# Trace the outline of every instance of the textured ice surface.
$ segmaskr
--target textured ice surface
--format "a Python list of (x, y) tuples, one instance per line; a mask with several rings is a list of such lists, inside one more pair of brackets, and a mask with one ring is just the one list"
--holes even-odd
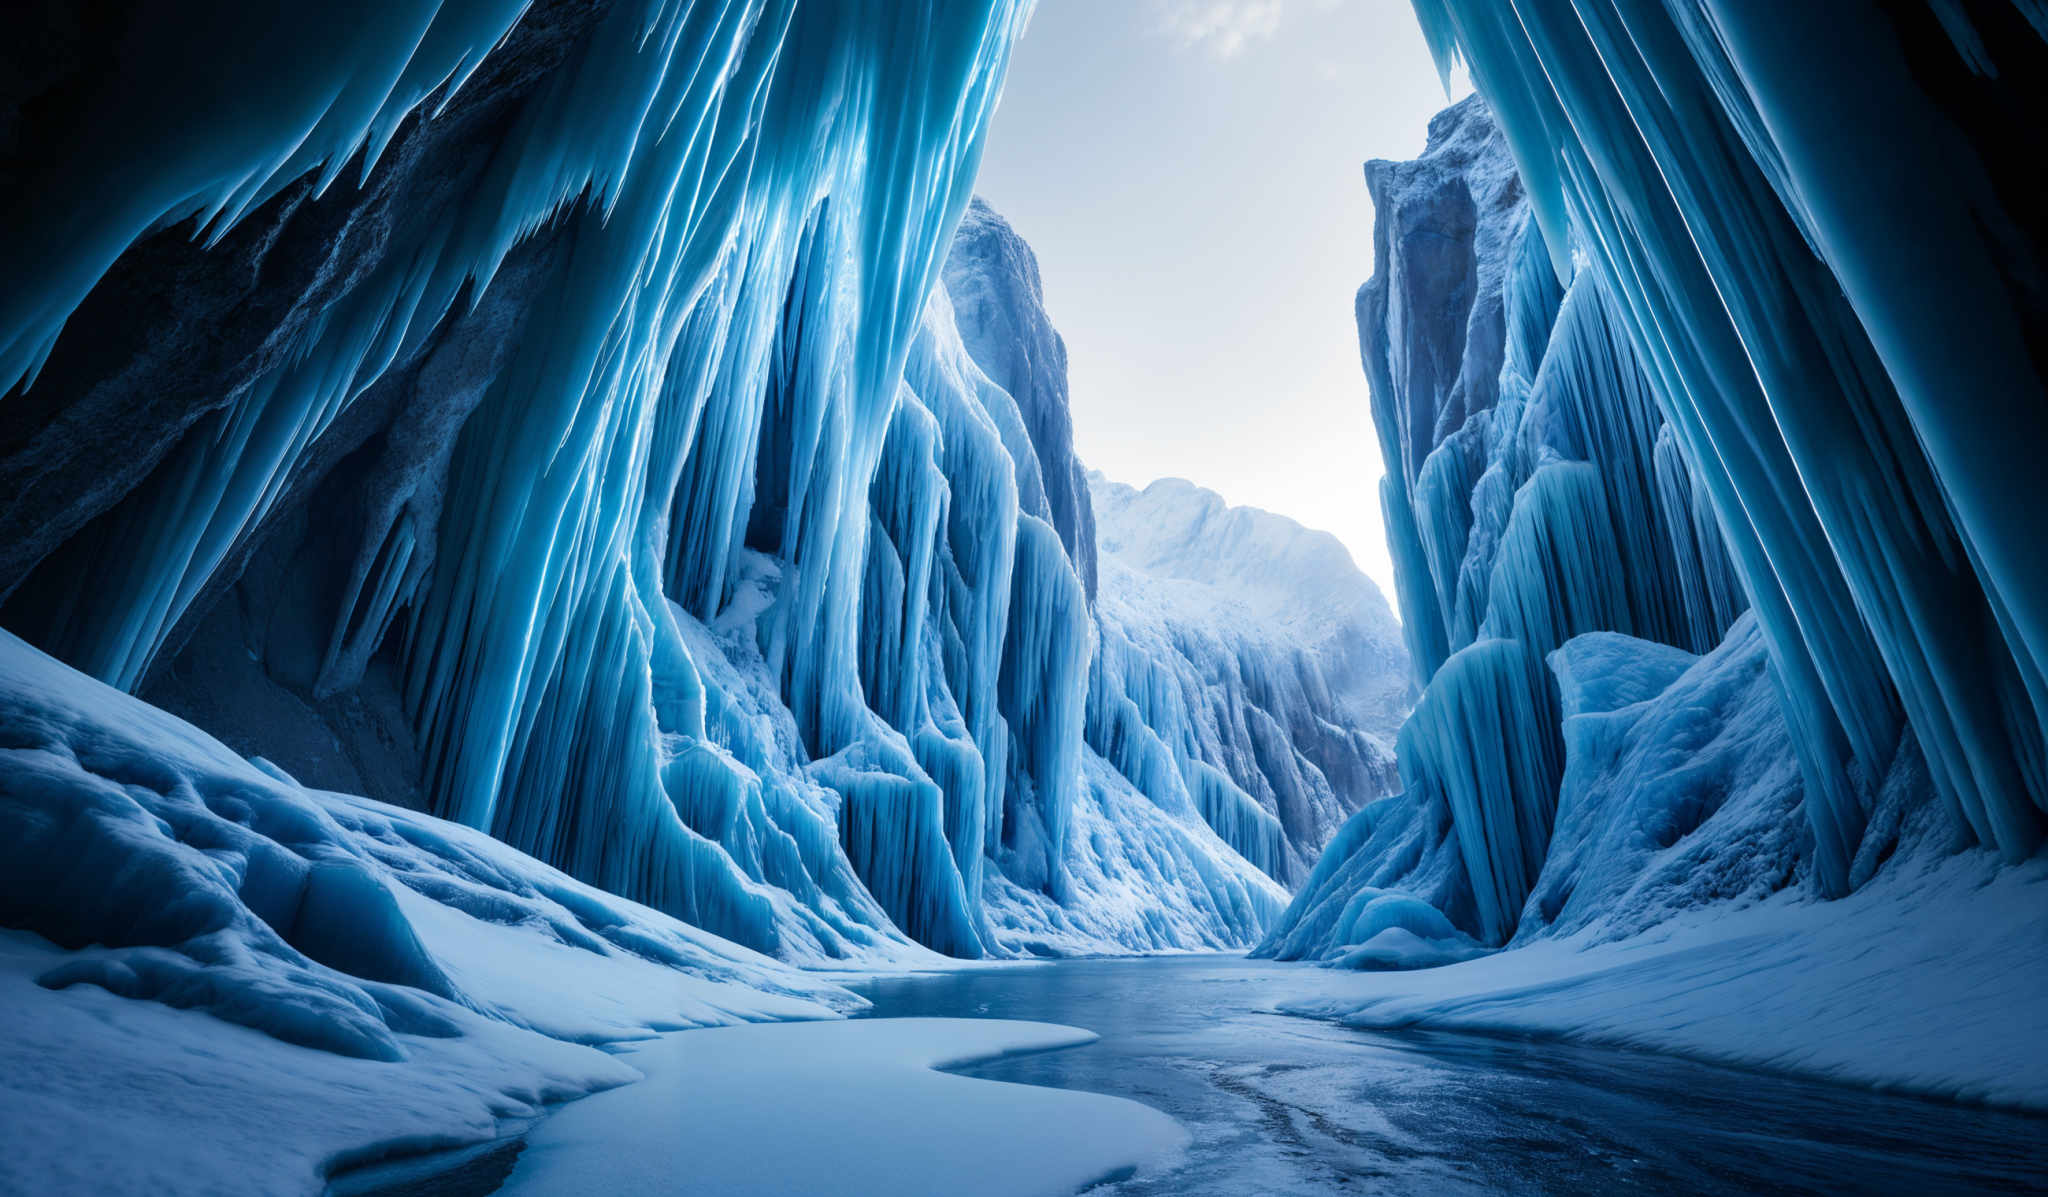
[(1583, 1038), (1942, 1096), (2048, 1109), (2048, 1015), (2036, 997), (2048, 980), (2048, 872), (2039, 860), (2008, 867), (1983, 850), (1952, 854), (1954, 827), (1929, 795), (1923, 765), (1908, 745), (1880, 790), (1847, 898), (1826, 901), (1798, 881), (1810, 867), (1797, 764), (1755, 619), (1744, 616), (1723, 645), (1704, 657), (1605, 632), (1572, 640), (1550, 658), (1564, 692), (1566, 764), (1547, 860), (1506, 950), (1483, 956), (1463, 937), (1431, 923), (1437, 907), (1372, 885), (1394, 884), (1441, 903), (1427, 848), (1413, 870), (1401, 871), (1433, 829), (1401, 823), (1416, 811), (1394, 798), (1368, 808), (1339, 838), (1365, 835), (1364, 847), (1344, 854), (1334, 845), (1275, 940), (1282, 952), (1364, 969), (1449, 964), (1415, 973), (1331, 980), (1283, 1008), (1373, 1027), (1427, 1026)]
[(2029, 991), (2048, 964), (2036, 843), (2042, 755), (2023, 584), (1974, 551), (1970, 512), (1948, 509), (1929, 416), (1903, 397), (1864, 304), (1845, 304), (1839, 246), (1818, 260), (1799, 235), (1831, 236), (1783, 183), (1774, 113), (1751, 109), (1753, 81), (1724, 59), (1719, 21), (1690, 6), (1418, 4), (1441, 52), (1466, 56), (1500, 120), (1476, 97), (1438, 116), (1420, 160), (1367, 166), (1378, 212), (1375, 276), (1359, 296), (1361, 342), (1388, 465), (1387, 515), (1410, 644), (1426, 689), (1397, 744), (1404, 793), (1367, 806), (1341, 830), (1260, 952), (1371, 970), (1448, 967), (1342, 984), (1316, 1009), (1377, 1025), (1434, 1024), (1577, 1034), (1938, 1092), (2039, 1104), (2039, 1052), (2007, 1072), (1993, 1027), (2034, 1019)]
[(664, 1038), (633, 1048), (621, 1060), (648, 1074), (645, 1083), (571, 1105), (533, 1131), (503, 1192), (549, 1197), (680, 1191), (703, 1195), (838, 1194), (883, 1197), (913, 1193), (1036, 1196), (1072, 1192), (1158, 1164), (1184, 1147), (1189, 1135), (1171, 1117), (1131, 1100), (1072, 1090), (971, 1079), (939, 1071), (1008, 1055), (1086, 1045), (1097, 1036), (1075, 1028), (1011, 1020), (913, 1018), (727, 1028)]
[(2031, 84), (2048, 53), (2039, 20), (2005, 5), (1967, 13), (1935, 3), (1853, 13), (1715, 3), (1520, 5), (1424, 0), (1415, 6), (1442, 63), (1462, 57), (1498, 113), (1561, 276), (1570, 253), (1581, 253), (1641, 357), (1662, 411), (1717, 518), (1769, 649), (1801, 764), (1818, 886), (1836, 896), (1849, 889), (1877, 784), (1907, 730), (1924, 753), (1934, 794), (1962, 834), (2017, 862), (2038, 848), (2048, 804), (2042, 671), (2048, 576), (2028, 521), (2048, 434), (2038, 343), (2043, 262), (2039, 180), (2016, 129), (2039, 127), (2040, 101)]
[(1232, 849), (1192, 810), (1167, 810), (1091, 750), (1083, 748), (1082, 790), (1072, 811), (1068, 860), (1069, 900), (1063, 903), (1017, 884), (1004, 873), (991, 870), (984, 888), (993, 938), (1010, 951), (1042, 956), (1244, 947), (1285, 908), (1288, 892)]
[(1353, 809), (1393, 788), (1391, 741), (1409, 704), (1410, 686), (1400, 633), (1385, 600), (1334, 538), (1259, 509), (1228, 506), (1219, 495), (1179, 479), (1162, 479), (1140, 490), (1090, 474), (1100, 552), (1098, 689), (1121, 691), (1131, 708), (1095, 711), (1109, 725), (1091, 733), (1099, 744), (1116, 745), (1143, 723), (1169, 752), (1190, 798), (1213, 828), (1267, 872), (1292, 884), (1305, 875), (1326, 841)]
[(1477, 97), (1437, 116), (1426, 153), (1411, 163), (1372, 162), (1366, 172), (1378, 212), (1375, 275), (1358, 296), (1361, 343), (1388, 472), (1383, 489), (1409, 648), (1424, 694), (1396, 741), (1402, 798), (1363, 811), (1338, 839), (1346, 859), (1326, 855), (1265, 950), (1382, 967), (1459, 957), (1514, 937), (1525, 901), (1545, 868), (1567, 754), (1558, 687), (1545, 658), (1576, 635), (1617, 631), (1701, 651), (1717, 642), (1740, 607), (1719, 540), (1698, 522), (1691, 474), (1682, 455), (1659, 451), (1665, 422), (1626, 331), (1590, 272), (1560, 288), (1503, 136)]

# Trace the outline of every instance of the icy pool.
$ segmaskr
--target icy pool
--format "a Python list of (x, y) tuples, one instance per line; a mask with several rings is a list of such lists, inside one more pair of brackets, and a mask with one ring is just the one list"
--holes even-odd
[(1202, 956), (982, 968), (871, 981), (855, 986), (875, 1002), (875, 1017), (934, 1016), (1029, 1019), (1086, 1027), (1102, 1036), (1091, 1045), (971, 1067), (967, 1075), (1097, 1091), (1145, 1101), (1182, 1121), (1195, 1143), (1179, 1166), (1093, 1191), (1118, 1197), (1150, 1195), (1669, 1192), (2048, 1192), (2048, 1120), (1769, 1076), (1648, 1054), (1451, 1034), (1362, 1032), (1262, 1011), (1304, 987), (1344, 982), (1324, 971), (1227, 957)]

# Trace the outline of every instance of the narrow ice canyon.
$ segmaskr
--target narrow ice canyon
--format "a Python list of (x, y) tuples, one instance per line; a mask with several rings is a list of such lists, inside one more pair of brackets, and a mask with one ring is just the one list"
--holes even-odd
[[(720, 0), (381, 0), (361, 6), (26, 3), (0, 82), (0, 1193), (1112, 1194), (2048, 1191), (2048, 576), (2037, 523), (2048, 447), (2048, 16), (2020, 0), (1890, 0), (1798, 7), (1734, 0), (1439, 0), (1353, 8), (1304, 0)], [(1263, 159), (1148, 208), (1175, 155), (1324, 156), (1326, 145), (1233, 105), (1260, 87), (1396, 87), (1363, 64), (1398, 45), (1441, 111), (1343, 181), (1361, 224), (1269, 221), (1234, 245), (1183, 237), (1192, 213), (1245, 222), (1299, 186)], [(1379, 488), (1368, 539), (1332, 508), (1242, 502), (1253, 477), (1145, 476), (1189, 432), (1300, 427), (1308, 367), (1250, 395), (1159, 362), (1335, 351), (1356, 430), (1319, 422), (1280, 472), (1309, 494), (1325, 447)], [(1283, 263), (1285, 306), (1229, 264), (1282, 243), (1324, 260), (1339, 233), (1368, 233), (1348, 314)], [(1198, 346), (1193, 324), (1083, 325), (1133, 298), (1226, 310), (1242, 327)], [(1104, 226), (1190, 268), (1129, 270)]]

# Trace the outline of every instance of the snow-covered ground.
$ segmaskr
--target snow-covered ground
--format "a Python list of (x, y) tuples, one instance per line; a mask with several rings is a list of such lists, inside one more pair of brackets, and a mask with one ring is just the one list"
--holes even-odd
[[(247, 762), (200, 731), (0, 633), (0, 915), (25, 930), (0, 931), (0, 1193), (312, 1193), (337, 1168), (497, 1139), (567, 1100), (615, 1090), (612, 1101), (572, 1103), (534, 1127), (514, 1191), (642, 1192), (641, 1180), (688, 1178), (691, 1192), (835, 1192), (1068, 1192), (1174, 1151), (1186, 1138), (1170, 1118), (1125, 1099), (972, 1080), (933, 1071), (956, 1063), (1090, 1042), (1089, 1031), (1015, 1022), (843, 1023), (866, 1003), (853, 992), (576, 881), (475, 830), (358, 797), (306, 790), (264, 762)], [(883, 971), (943, 963), (905, 944), (861, 963)], [(1246, 891), (1218, 878), (1192, 902), (1247, 901)], [(1188, 870), (1222, 848), (1211, 836), (1170, 869)], [(1116, 908), (1142, 933), (1143, 905), (1136, 896)]]
[(1171, 1117), (1138, 1102), (1097, 1094), (973, 1079), (937, 1071), (995, 1058), (1092, 1043), (1094, 1033), (1040, 1022), (916, 1018), (722, 1028), (671, 1036), (634, 1048), (624, 1059), (650, 1079), (570, 1106), (533, 1130), (503, 1193), (547, 1197), (686, 1191), (694, 1195), (835, 1194), (851, 1197), (973, 1193), (980, 1197), (1019, 1197), (1074, 1192), (1164, 1161), (1185, 1146), (1189, 1136)]
[(50, 991), (35, 982), (71, 955), (26, 932), (0, 932), (0, 1008), (7, 1010), (0, 1061), (0, 1193), (57, 1195), (202, 1193), (268, 1195), (317, 1192), (328, 1168), (384, 1155), (492, 1139), (505, 1122), (539, 1114), (545, 1104), (633, 1081), (636, 1072), (605, 1053), (462, 1011), (448, 1011), (452, 1034), (400, 1037), (407, 1058), (399, 1062), (362, 1059), (291, 1044), (202, 1012), (124, 998), (90, 984)]
[(1304, 996), (1279, 1003), (1282, 1010), (1369, 1028), (1421, 1027), (1542, 1036), (1642, 1048), (1921, 1095), (2048, 1111), (2048, 882), (2048, 860), (2002, 869), (1991, 854), (1979, 851), (1932, 861), (1906, 863), (1838, 902), (1785, 893), (1746, 908), (1713, 907), (1690, 912), (1634, 937), (1601, 942), (1599, 929), (1543, 940), (1463, 963), (1410, 972), (1304, 974)]
[(590, 1045), (744, 1021), (830, 1019), (865, 1005), (851, 993), (648, 909), (581, 884), (479, 832), (356, 797), (310, 791), (241, 758), (189, 725), (82, 675), (0, 632), (0, 921), (23, 930), (0, 931), (0, 1193), (307, 1193), (336, 1165), (485, 1139), (550, 1103), (638, 1080), (636, 1070)]

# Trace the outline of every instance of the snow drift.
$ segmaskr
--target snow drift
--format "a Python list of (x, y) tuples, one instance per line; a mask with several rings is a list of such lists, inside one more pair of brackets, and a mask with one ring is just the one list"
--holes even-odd
[(0, 1188), (145, 1192), (167, 1175), (229, 1191), (296, 1192), (338, 1164), (481, 1139), (551, 1103), (638, 1078), (593, 1045), (667, 1030), (763, 1020), (830, 1018), (862, 1007), (857, 997), (655, 911), (591, 888), (469, 828), (349, 796), (306, 790), (265, 761), (247, 762), (201, 732), (0, 635), (0, 916), (0, 985), (6, 986), (9, 1032), (0, 1046), (10, 1147), (0, 1167)]

